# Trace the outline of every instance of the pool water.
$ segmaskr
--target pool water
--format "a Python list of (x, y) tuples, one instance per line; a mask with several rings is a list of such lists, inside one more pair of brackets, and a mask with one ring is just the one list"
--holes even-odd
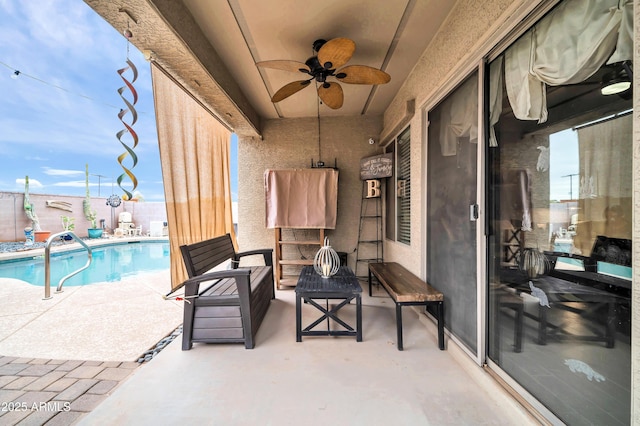
[[(101, 282), (116, 282), (125, 277), (129, 277), (144, 272), (149, 272), (170, 269), (169, 248), (169, 242), (133, 242), (129, 243), (92, 247), (92, 261), (90, 267), (65, 281), (64, 286), (78, 286)], [(12, 278), (22, 280), (37, 286), (44, 286), (44, 256), (26, 258), (0, 262), (0, 278)], [(51, 269), (50, 282), (52, 289), (57, 286), (61, 278), (85, 265), (87, 261), (87, 252), (84, 248), (68, 252), (51, 254)]]

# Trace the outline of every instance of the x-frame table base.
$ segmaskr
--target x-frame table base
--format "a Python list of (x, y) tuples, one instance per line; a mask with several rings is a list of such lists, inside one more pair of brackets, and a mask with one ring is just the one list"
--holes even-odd
[[(303, 335), (310, 336), (356, 336), (356, 342), (362, 342), (362, 307), (360, 294), (344, 295), (336, 295), (336, 293), (321, 293), (315, 292), (311, 295), (299, 292), (296, 295), (296, 341), (301, 343)], [(350, 304), (355, 299), (356, 303), (356, 325), (355, 329), (337, 316), (337, 312), (343, 307)], [(322, 313), (320, 317), (302, 330), (302, 303), (303, 301), (314, 307)], [(330, 327), (330, 318), (346, 329), (344, 330), (332, 330)], [(326, 319), (327, 323), (327, 330), (312, 330)], [(343, 301), (329, 309), (328, 302), (331, 299), (339, 299)], [(327, 301), (327, 308), (324, 307), (314, 300), (323, 299)]]
[[(312, 336), (355, 336), (358, 342), (362, 342), (362, 308), (361, 297), (362, 289), (352, 270), (345, 266), (341, 266), (336, 274), (327, 278), (323, 278), (315, 272), (313, 266), (305, 266), (302, 270), (295, 290), (296, 296), (296, 341), (301, 343), (303, 335)], [(356, 329), (337, 316), (338, 311), (355, 299), (356, 303)], [(303, 301), (321, 312), (321, 316), (307, 327), (302, 328), (302, 305)], [(331, 319), (344, 328), (344, 330), (331, 330)], [(327, 330), (313, 330), (319, 325), (326, 320), (327, 324)], [(341, 301), (329, 310), (329, 299)], [(326, 309), (315, 300), (326, 299)]]

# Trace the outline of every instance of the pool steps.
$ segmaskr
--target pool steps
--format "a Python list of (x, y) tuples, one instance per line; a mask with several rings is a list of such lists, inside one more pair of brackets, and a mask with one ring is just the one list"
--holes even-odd
[(70, 231), (64, 231), (51, 235), (47, 240), (45, 246), (44, 262), (45, 264), (45, 294), (43, 300), (47, 300), (52, 298), (50, 291), (50, 259), (51, 243), (56, 240), (64, 236), (69, 236), (83, 246), (88, 252), (88, 259), (85, 265), (77, 270), (63, 277), (59, 282), (57, 286), (56, 293), (63, 292), (62, 288), (65, 281), (69, 278), (81, 272), (89, 267), (92, 261), (92, 250), (85, 242), (74, 233)]

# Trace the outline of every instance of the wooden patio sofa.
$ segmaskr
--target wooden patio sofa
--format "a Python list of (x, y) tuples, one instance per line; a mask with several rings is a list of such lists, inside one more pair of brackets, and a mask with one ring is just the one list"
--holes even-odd
[[(254, 348), (256, 334), (265, 316), (271, 301), (275, 296), (272, 256), (272, 249), (253, 250), (236, 254), (230, 235), (226, 235), (180, 247), (189, 278), (183, 283), (185, 294), (182, 350), (190, 350), (194, 342), (217, 343), (242, 342), (248, 350)], [(238, 268), (240, 258), (251, 255), (263, 255), (264, 265)], [(207, 272), (231, 260), (230, 269)]]

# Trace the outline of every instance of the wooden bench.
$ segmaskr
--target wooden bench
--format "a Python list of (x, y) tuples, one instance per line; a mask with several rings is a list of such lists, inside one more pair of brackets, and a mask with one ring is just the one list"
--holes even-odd
[(421, 305), (426, 307), (430, 305), (435, 306), (438, 329), (438, 344), (440, 349), (444, 351), (444, 298), (443, 294), (424, 281), (420, 279), (398, 263), (392, 262), (385, 262), (383, 263), (369, 263), (369, 296), (372, 296), (372, 275), (376, 278), (391, 297), (396, 305), (397, 337), (397, 346), (398, 350), (403, 350), (402, 322), (402, 313), (401, 308), (404, 306), (412, 306)]
[[(183, 335), (182, 350), (191, 350), (193, 342), (217, 343), (230, 342), (243, 342), (248, 350), (255, 346), (255, 336), (266, 314), (271, 300), (275, 298), (275, 292), (273, 276), (272, 249), (256, 250), (236, 253), (229, 234), (220, 237), (180, 247), (189, 278), (180, 287), (184, 286), (185, 292)], [(265, 265), (238, 268), (240, 258), (251, 255), (263, 255)], [(209, 272), (213, 268), (225, 263), (231, 260), (231, 269)], [(204, 288), (200, 289), (202, 283)]]

